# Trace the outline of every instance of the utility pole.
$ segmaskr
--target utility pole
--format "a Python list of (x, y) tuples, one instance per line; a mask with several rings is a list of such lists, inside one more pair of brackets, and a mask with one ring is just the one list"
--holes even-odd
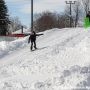
[(66, 4), (70, 4), (70, 27), (72, 27), (72, 4), (75, 4), (76, 1), (66, 1), (65, 0)]
[(33, 0), (31, 0), (31, 31), (33, 31)]
[(21, 26), (21, 32), (23, 35), (23, 28), (25, 27)]

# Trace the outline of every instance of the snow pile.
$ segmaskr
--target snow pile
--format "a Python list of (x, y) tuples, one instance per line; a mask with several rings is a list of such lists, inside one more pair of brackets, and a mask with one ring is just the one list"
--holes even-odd
[(10, 37), (6, 36), (8, 37), (4, 36), (0, 36), (0, 42), (3, 41), (13, 41), (17, 38), (13, 37)]
[[(74, 28), (70, 29), (66, 28), (67, 29), (54, 29), (43, 32), (44, 34), (44, 35), (37, 38), (37, 47), (40, 48), (35, 51), (31, 52), (29, 49), (29, 45), (21, 49), (17, 50), (2, 58), (0, 58), (0, 90), (89, 90), (90, 84), (90, 33), (89, 29), (85, 30), (82, 28)], [(27, 41), (27, 38), (23, 38), (25, 39), (18, 41), (18, 42), (22, 41), (22, 45), (26, 43), (25, 41)], [(17, 42), (15, 40), (15, 42), (11, 44), (16, 46), (14, 48), (18, 47), (20, 46), (13, 44)], [(7, 47), (5, 46), (3, 46), (6, 51)], [(9, 49), (11, 47), (10, 45)], [(12, 47), (11, 51), (13, 49)], [(19, 45), (21, 44), (20, 42)], [(1, 44), (4, 45), (6, 44)]]
[(24, 38), (23, 38), (15, 40), (10, 42), (6, 41), (1, 41), (0, 44), (0, 57), (2, 57), (7, 54), (8, 54), (8, 52), (15, 50), (18, 48), (26, 46), (28, 42), (28, 37)]

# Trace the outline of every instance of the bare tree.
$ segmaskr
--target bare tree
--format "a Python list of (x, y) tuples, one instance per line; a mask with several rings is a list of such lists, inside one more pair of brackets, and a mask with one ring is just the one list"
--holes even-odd
[[(71, 16), (70, 15), (70, 6), (67, 6), (67, 4), (64, 12), (65, 22), (65, 27), (70, 27), (70, 16), (71, 18), (71, 26), (74, 26), (74, 19), (73, 12)], [(71, 10), (71, 12), (72, 12), (72, 11)]]
[(49, 29), (55, 28), (56, 23), (56, 19), (55, 14), (52, 13), (48, 11), (46, 12), (44, 12), (38, 15), (40, 17), (36, 18), (36, 20), (34, 22), (34, 29), (38, 31), (43, 31)]
[(75, 20), (75, 28), (77, 26), (79, 19), (82, 13), (82, 11), (81, 2), (79, 1), (77, 1), (73, 7), (73, 12), (75, 16), (74, 15), (75, 19), (74, 22)]
[(20, 29), (21, 29), (22, 24), (21, 23), (21, 22), (18, 17), (10, 17), (10, 20), (11, 22), (9, 26), (10, 26), (9, 31), (12, 32), (16, 31)]
[(90, 0), (82, 0), (84, 8), (84, 9), (86, 16), (89, 10), (90, 2)]

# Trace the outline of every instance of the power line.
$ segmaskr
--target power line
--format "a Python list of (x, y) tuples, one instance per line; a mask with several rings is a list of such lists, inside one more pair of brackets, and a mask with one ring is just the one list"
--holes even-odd
[(72, 4), (75, 4), (77, 2), (75, 1), (66, 1), (65, 0), (66, 4), (70, 4), (70, 27), (72, 27)]

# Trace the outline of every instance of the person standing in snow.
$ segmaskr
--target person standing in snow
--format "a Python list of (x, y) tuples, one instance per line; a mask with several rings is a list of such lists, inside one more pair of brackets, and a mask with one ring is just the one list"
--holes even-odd
[(28, 42), (29, 44), (31, 40), (31, 47), (30, 48), (32, 51), (33, 47), (33, 45), (35, 49), (37, 49), (36, 44), (36, 36), (44, 35), (42, 34), (36, 34), (35, 31), (32, 31), (28, 40)]

